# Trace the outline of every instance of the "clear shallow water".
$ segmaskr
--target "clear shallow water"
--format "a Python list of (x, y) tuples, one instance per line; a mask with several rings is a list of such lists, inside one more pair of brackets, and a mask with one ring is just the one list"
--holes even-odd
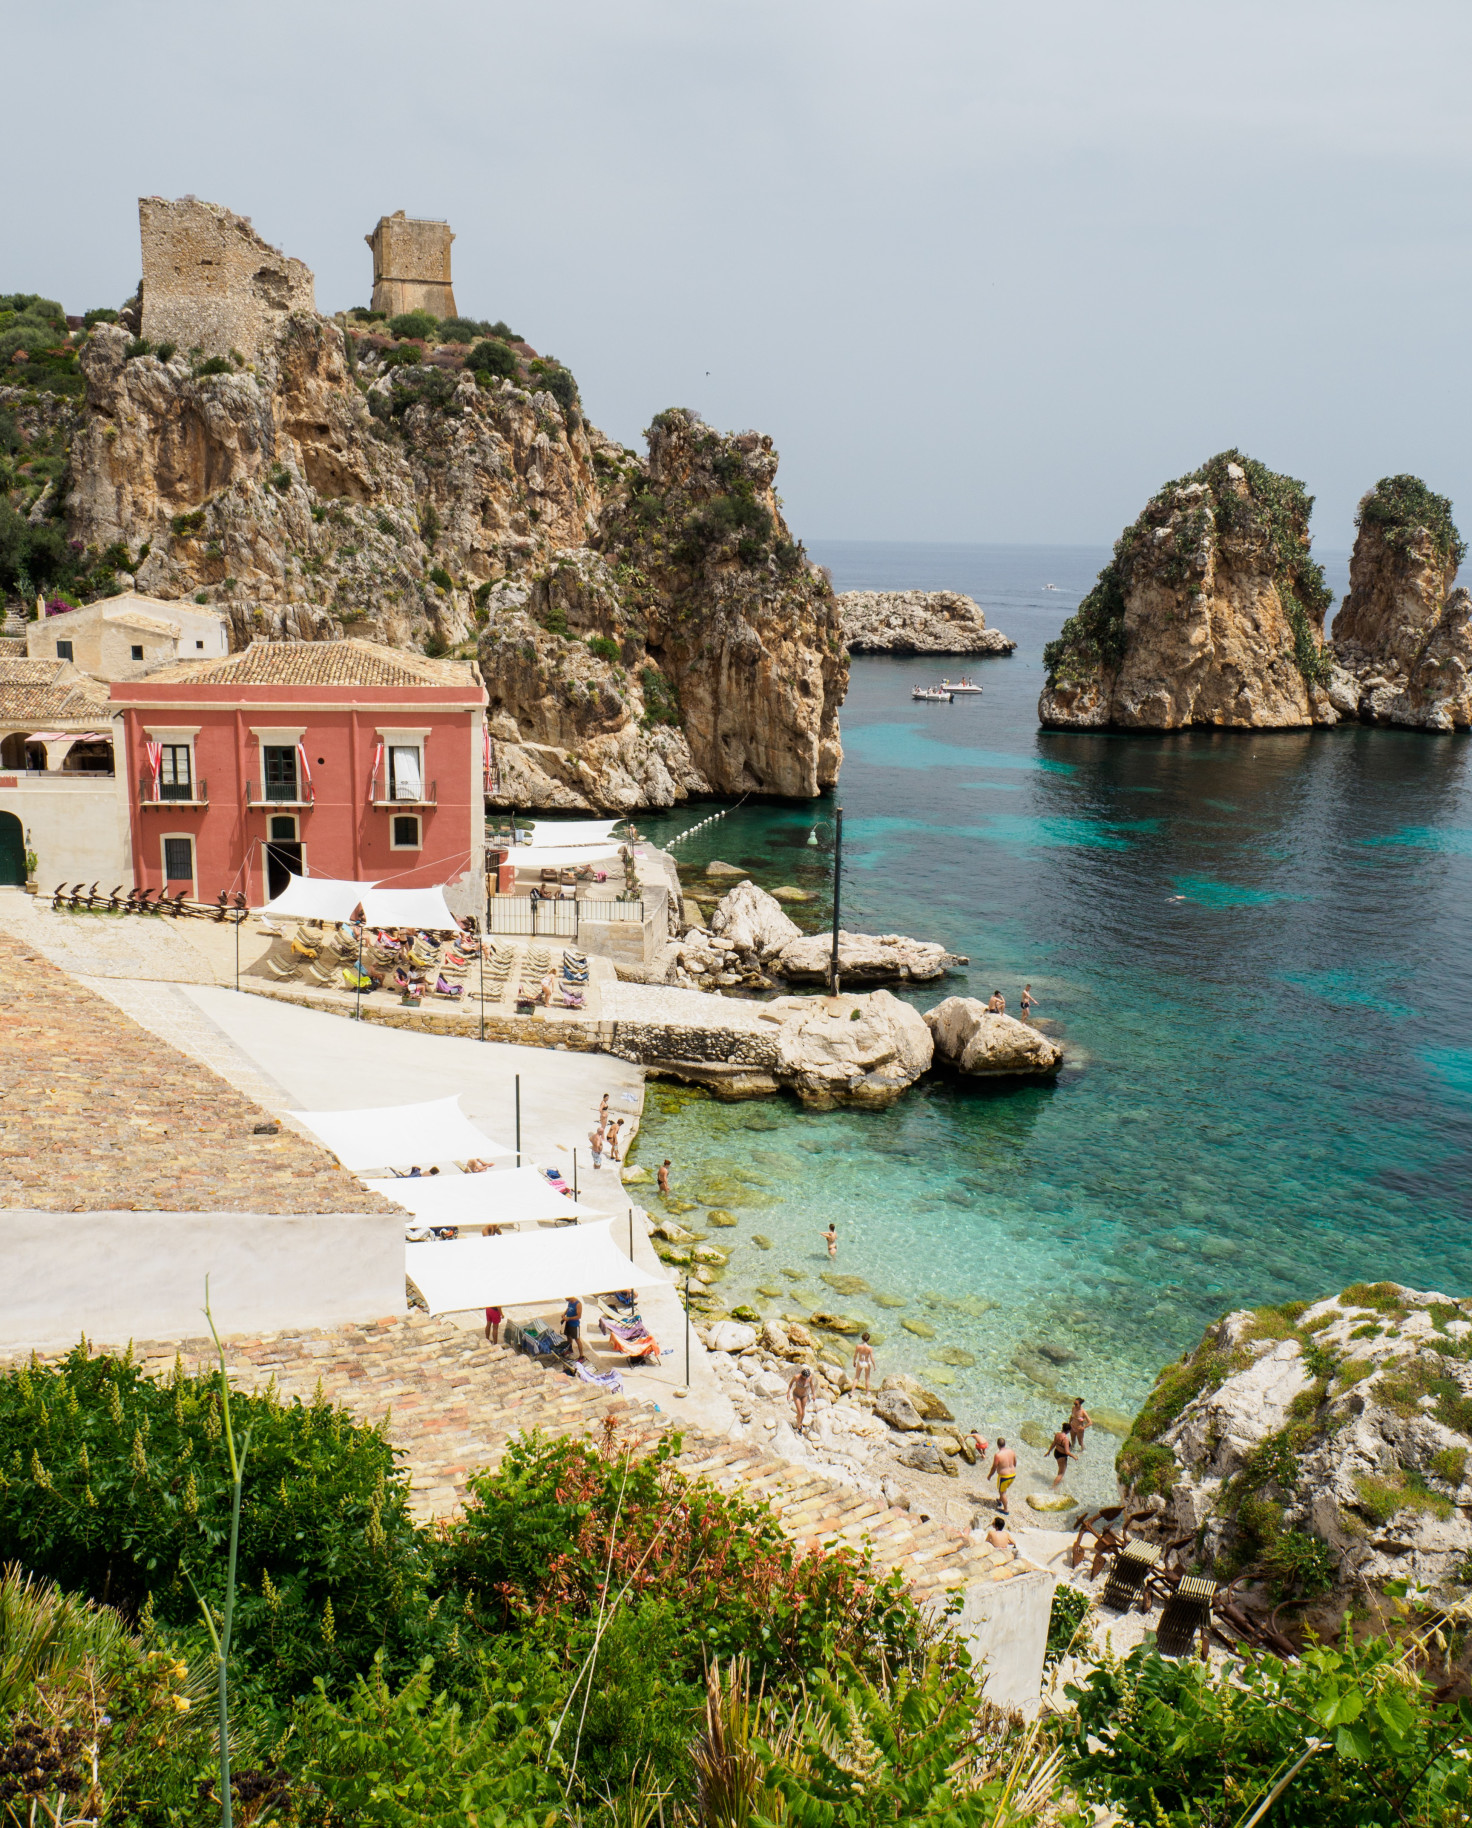
[[(844, 925), (941, 939), (973, 960), (968, 971), (910, 1000), (1003, 990), (1012, 1011), (1027, 979), (1072, 1061), (1056, 1086), (989, 1090), (930, 1080), (886, 1113), (808, 1114), (784, 1098), (730, 1106), (681, 1089), (653, 1086), (640, 1159), (674, 1158), (677, 1188), (737, 1213), (739, 1226), (710, 1233), (735, 1253), (723, 1292), (773, 1313), (834, 1309), (877, 1323), (881, 1365), (945, 1382), (957, 1414), (994, 1432), (1053, 1425), (1061, 1407), (1027, 1369), (1110, 1410), (1132, 1412), (1157, 1369), (1229, 1305), (1290, 1299), (1381, 1276), (1456, 1292), (1472, 1287), (1472, 791), (1467, 739), (1386, 730), (1125, 736), (1042, 733), (1035, 722), (1042, 652), (1107, 555), (1084, 549), (815, 545), (839, 588), (951, 587), (970, 591), (1020, 647), (1010, 659), (966, 662), (986, 695), (946, 706), (914, 705), (909, 687), (961, 662), (857, 658), (843, 721), (845, 764), (837, 800), (803, 807), (744, 806), (676, 850), (695, 880), (712, 857), (740, 865), (767, 888), (786, 882), (814, 892), (804, 923), (827, 919), (834, 803), (844, 805)], [(863, 1277), (873, 1292), (835, 1292), (820, 1234), (831, 1217), (840, 1231), (839, 1272)], [(1104, 1451), (1072, 1483), (1083, 1495), (1109, 1485)], [(640, 822), (658, 839), (693, 823), (689, 809)], [(1078, 1355), (1054, 1374), (1035, 1354), (1040, 1344)], [(1345, 561), (1329, 556), (1330, 582), (1342, 590)]]

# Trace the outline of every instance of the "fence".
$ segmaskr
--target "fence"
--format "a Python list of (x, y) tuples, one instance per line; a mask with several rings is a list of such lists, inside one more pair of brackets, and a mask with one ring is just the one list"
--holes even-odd
[(619, 922), (643, 923), (644, 902), (623, 902), (611, 900), (539, 900), (534, 902), (528, 898), (499, 895), (489, 897), (489, 931), (493, 934), (535, 936), (577, 939), (580, 925)]

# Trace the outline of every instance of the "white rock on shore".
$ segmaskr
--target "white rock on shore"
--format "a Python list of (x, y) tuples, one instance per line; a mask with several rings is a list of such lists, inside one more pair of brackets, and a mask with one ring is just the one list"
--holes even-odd
[[(839, 929), (839, 971), (841, 984), (895, 981), (931, 982), (956, 966), (968, 962), (964, 956), (951, 954), (941, 945), (895, 934), (883, 935), (852, 934)], [(833, 943), (829, 934), (805, 935), (784, 946), (772, 962), (775, 970), (792, 981), (825, 982), (829, 975)]]
[(764, 961), (782, 951), (784, 947), (801, 937), (801, 930), (784, 911), (777, 899), (748, 880), (743, 880), (726, 893), (712, 913), (709, 924), (711, 932), (732, 942), (739, 951), (751, 952)]
[(988, 1011), (985, 1004), (976, 998), (950, 997), (923, 1015), (934, 1039), (936, 1060), (967, 1076), (1051, 1076), (1061, 1068), (1064, 1056), (1062, 1047), (1034, 1028), (1007, 1015)]
[(884, 1107), (931, 1067), (933, 1052), (931, 1036), (920, 1013), (882, 989), (861, 997), (777, 999), (772, 1010), (781, 1012), (778, 1077), (810, 1108), (831, 1108), (837, 1104)]
[(900, 592), (846, 592), (837, 597), (845, 642), (851, 653), (1010, 654), (1017, 644), (997, 630), (987, 628), (983, 610), (971, 597), (951, 591), (929, 592), (915, 590)]

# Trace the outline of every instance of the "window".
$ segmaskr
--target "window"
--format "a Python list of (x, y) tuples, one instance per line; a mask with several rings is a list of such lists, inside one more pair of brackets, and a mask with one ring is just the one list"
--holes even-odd
[(191, 747), (187, 744), (162, 744), (159, 778), (159, 799), (190, 801), (193, 796)]
[(273, 841), (291, 842), (297, 840), (298, 830), (296, 816), (289, 815), (272, 815), (269, 820), (269, 838)]
[(194, 876), (194, 849), (192, 839), (187, 836), (164, 837), (163, 843), (165, 880), (169, 884), (186, 884), (192, 888)]
[(392, 745), (389, 750), (389, 799), (403, 801), (420, 801), (423, 796), (422, 752), (418, 744), (412, 745)]
[(195, 645), (196, 650), (203, 651), (204, 647), (204, 643), (203, 640), (196, 640)]
[(420, 819), (414, 815), (394, 815), (391, 821), (391, 849), (420, 849)]
[(265, 790), (265, 798), (269, 801), (295, 801), (299, 799), (297, 780), (297, 753), (295, 747), (264, 745), (263, 750)]
[(56, 644), (56, 652), (58, 658), (68, 661), (73, 660), (73, 642), (69, 640), (59, 640)]
[(142, 645), (138, 644), (133, 644), (130, 649), (131, 659), (136, 662), (144, 660), (144, 649)]

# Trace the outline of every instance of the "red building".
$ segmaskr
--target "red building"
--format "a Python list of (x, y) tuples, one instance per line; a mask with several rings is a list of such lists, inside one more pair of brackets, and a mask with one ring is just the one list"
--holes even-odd
[(293, 873), (380, 882), (385, 888), (463, 884), (448, 900), (457, 914), (484, 910), (484, 687), (471, 663), (436, 659), (360, 640), (326, 642), (258, 642), (229, 658), (180, 663), (111, 687), (112, 702), (123, 714), (123, 747), (137, 884), (208, 900), (240, 890), (255, 907), (277, 894)]

